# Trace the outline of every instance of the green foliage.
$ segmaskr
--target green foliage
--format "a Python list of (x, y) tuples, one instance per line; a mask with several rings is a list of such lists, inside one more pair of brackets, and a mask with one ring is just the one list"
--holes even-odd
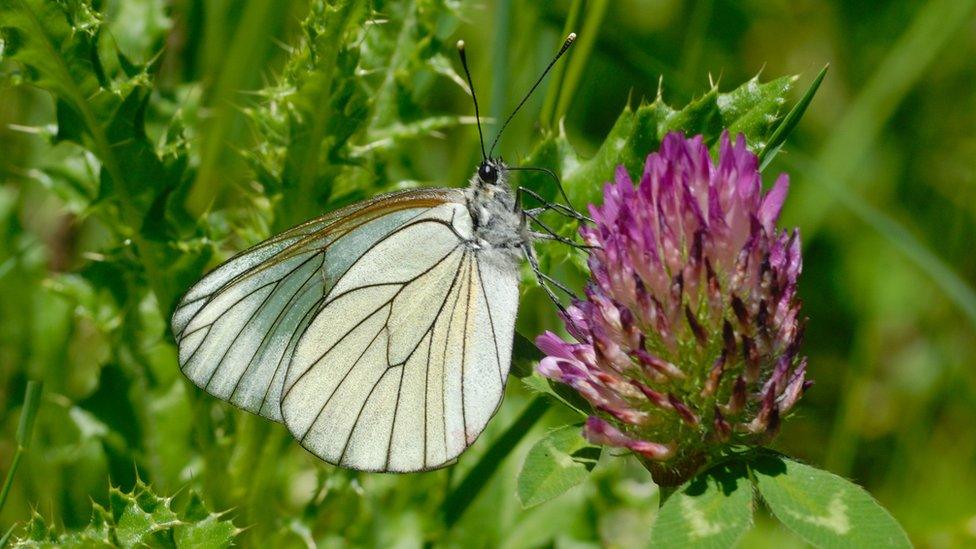
[(230, 547), (241, 530), (223, 516), (226, 514), (208, 511), (198, 493), (191, 491), (183, 505), (175, 505), (172, 497), (164, 498), (155, 494), (151, 487), (138, 480), (133, 489), (127, 493), (113, 486), (109, 494), (110, 505), (107, 509), (96, 503), (92, 505), (91, 519), (83, 529), (59, 533), (35, 510), (25, 528), (25, 536), (14, 540), (11, 547), (66, 547), (71, 548), (117, 546), (128, 547), (142, 546), (188, 548), (193, 547)]
[[(587, 406), (531, 372), (538, 355), (530, 340), (559, 323), (552, 308), (527, 276), (520, 309), (515, 369), (522, 383), (511, 382), (504, 403), (479, 441), (448, 470), (399, 477), (341, 471), (309, 457), (280, 427), (217, 402), (181, 378), (167, 327), (170, 306), (206, 268), (288, 225), (396, 187), (463, 185), (480, 156), (470, 102), (455, 58), (454, 41), (466, 39), (479, 98), (496, 118), (514, 106), (571, 29), (581, 40), (506, 131), (498, 150), (515, 163), (556, 168), (577, 209), (596, 197), (618, 163), (634, 173), (667, 130), (701, 131), (712, 144), (724, 126), (744, 132), (771, 172), (791, 171), (792, 185), (784, 216), (803, 233), (805, 264), (801, 292), (810, 321), (805, 348), (817, 384), (779, 439), (779, 449), (863, 483), (898, 518), (918, 545), (971, 545), (976, 494), (957, 488), (974, 484), (973, 362), (972, 297), (976, 188), (972, 184), (972, 36), (974, 1), (890, 2), (867, 11), (856, 3), (831, 1), (795, 11), (791, 4), (593, 2), (312, 0), (227, 2), (143, 0), (0, 0), (0, 387), (0, 471), (15, 470), (0, 517), (0, 546), (15, 537), (89, 546), (143, 537), (169, 545), (233, 544), (247, 546), (343, 545), (642, 546), (648, 543), (657, 491), (633, 458), (603, 459), (578, 487), (525, 510), (518, 504), (520, 467), (555, 428), (570, 438)], [(584, 256), (555, 243), (538, 246), (548, 273), (579, 289)], [(760, 512), (746, 547), (813, 540), (799, 526), (793, 535)], [(19, 452), (17, 431), (29, 379), (43, 382), (30, 451)], [(787, 501), (786, 506), (808, 516), (825, 516), (831, 500)], [(515, 180), (555, 199), (552, 180), (523, 172)], [(139, 477), (176, 499), (144, 496), (135, 506), (112, 506), (147, 489)], [(758, 483), (802, 483), (803, 475), (763, 476), (756, 465)], [(553, 215), (546, 218), (564, 235), (575, 235), (576, 226)], [(234, 524), (202, 507), (203, 498), (215, 509), (234, 509)], [(567, 473), (578, 480), (588, 465), (575, 460)], [(823, 83), (814, 72), (828, 60), (833, 68)], [(710, 70), (726, 91), (704, 80)], [(798, 72), (801, 80), (765, 77)], [(57, 530), (30, 514), (38, 509)]]
[(757, 153), (760, 161), (760, 171), (764, 170), (784, 145), (788, 137), (799, 123), (814, 97), (827, 73), (828, 66), (825, 66), (804, 93), (802, 97), (777, 126), (769, 140)]
[(816, 547), (912, 547), (905, 532), (895, 519), (862, 488), (833, 474), (786, 458), (765, 449), (729, 456), (678, 488), (662, 505), (652, 531), (652, 542), (659, 547), (728, 547), (733, 545), (751, 528), (753, 520), (753, 485), (775, 516), (808, 543)]
[(816, 547), (911, 547), (908, 537), (897, 521), (862, 488), (834, 474), (775, 455), (764, 455), (750, 464), (760, 494), (775, 516), (808, 543)]
[(184, 289), (199, 273), (206, 258), (189, 260), (167, 240), (184, 235), (170, 223), (180, 210), (167, 207), (170, 195), (179, 195), (187, 160), (180, 150), (164, 161), (145, 133), (145, 115), (151, 88), (150, 65), (130, 62), (103, 32), (100, 15), (88, 1), (64, 3), (29, 0), (5, 0), (0, 6), (0, 24), (5, 42), (4, 55), (21, 65), (23, 80), (51, 93), (56, 103), (57, 133), (53, 140), (73, 142), (91, 153), (98, 165), (86, 197), (94, 213), (113, 221), (110, 225), (122, 236), (131, 239), (144, 267), (147, 280), (166, 312)]
[(543, 503), (586, 481), (600, 457), (600, 448), (590, 444), (583, 439), (580, 425), (570, 425), (552, 431), (535, 443), (529, 451), (518, 477), (518, 497), (523, 506), (527, 508)]
[(685, 547), (720, 548), (733, 546), (742, 535), (753, 525), (753, 493), (745, 463), (732, 461), (717, 466), (699, 475), (677, 489), (662, 506), (653, 527), (651, 540), (655, 547)]
[[(601, 182), (609, 180), (617, 166), (623, 165), (632, 176), (641, 172), (648, 152), (657, 150), (663, 137), (669, 132), (678, 131), (691, 135), (701, 134), (707, 144), (716, 145), (723, 131), (727, 130), (733, 135), (744, 134), (750, 146), (757, 151), (763, 149), (796, 77), (782, 77), (762, 84), (757, 76), (730, 92), (720, 93), (715, 85), (702, 96), (678, 109), (668, 105), (660, 94), (654, 101), (634, 108), (627, 106), (617, 119), (598, 151), (591, 158), (583, 158), (573, 147), (564, 133), (555, 134), (543, 140), (525, 163), (531, 165), (548, 167), (558, 174), (571, 202), (575, 204), (598, 203), (602, 188)], [(552, 181), (537, 175), (529, 187), (547, 189), (547, 198), (556, 199)]]

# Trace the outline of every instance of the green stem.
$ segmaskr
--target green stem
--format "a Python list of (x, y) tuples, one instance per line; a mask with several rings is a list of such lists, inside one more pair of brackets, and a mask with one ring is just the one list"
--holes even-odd
[[(541, 111), (539, 120), (542, 128), (547, 129), (551, 129), (554, 121), (555, 111), (560, 92), (564, 75), (566, 69), (564, 64), (556, 64), (550, 77), (550, 83), (548, 87)], [(571, 6), (565, 23), (560, 41), (571, 32), (575, 31), (578, 24), (583, 4), (583, 0), (574, 0)]]
[[(507, 100), (506, 91), (508, 87), (509, 74), (512, 69), (508, 65), (510, 39), (511, 35), (511, 0), (501, 0), (496, 4), (494, 25), (495, 33), (493, 40), (494, 45), (493, 50), (489, 115), (497, 121), (502, 120), (505, 114)], [(496, 135), (499, 127), (496, 121), (494, 134)]]
[[(231, 41), (219, 57), (220, 73), (212, 88), (208, 92), (207, 106), (212, 115), (201, 140), (200, 164), (185, 204), (187, 210), (194, 216), (203, 215), (220, 193), (225, 182), (220, 171), (226, 168), (220, 164), (235, 130), (235, 124), (238, 120), (239, 109), (234, 106), (242, 89), (246, 89), (254, 76), (256, 63), (263, 60), (286, 11), (279, 3), (268, 0), (256, 0), (244, 3), (243, 13)], [(213, 13), (210, 22), (216, 21), (227, 14)], [(211, 28), (220, 28), (219, 24)]]
[(34, 381), (27, 381), (24, 402), (16, 435), (17, 446), (0, 494), (0, 512), (3, 509), (12, 486), (13, 480), (23, 455), (29, 447), (35, 419), (40, 403), (40, 397), (44, 382)]
[(572, 55), (559, 91), (560, 95), (552, 120), (557, 122), (566, 115), (575, 95), (575, 92), (583, 73), (599, 33), (609, 4), (608, 0), (592, 0), (586, 15), (584, 25), (574, 46), (575, 50)]
[(501, 436), (497, 439), (465, 477), (445, 498), (443, 505), (446, 526), (449, 530), (461, 517), (504, 460), (549, 408), (548, 397), (538, 396), (529, 403), (521, 414)]

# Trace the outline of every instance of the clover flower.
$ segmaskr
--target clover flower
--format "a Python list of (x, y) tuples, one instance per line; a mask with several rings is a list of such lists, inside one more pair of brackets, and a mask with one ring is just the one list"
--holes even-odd
[(635, 187), (624, 167), (617, 167), (615, 182), (605, 184), (603, 206), (589, 206), (595, 224), (579, 230), (586, 243), (595, 247), (588, 260), (592, 278), (582, 300), (575, 301), (564, 313), (565, 328), (577, 341), (568, 342), (548, 331), (535, 341), (546, 355), (537, 368), (542, 375), (572, 387), (591, 403), (595, 411), (584, 424), (584, 436), (593, 443), (629, 449), (641, 456), (660, 485), (676, 485), (691, 476), (704, 463), (731, 446), (763, 444), (775, 435), (782, 419), (808, 387), (805, 358), (797, 355), (805, 321), (801, 316), (796, 283), (801, 270), (799, 231), (777, 231), (776, 223), (788, 189), (788, 176), (781, 174), (770, 191), (763, 195), (757, 157), (748, 150), (743, 135), (733, 143), (726, 132), (722, 137), (718, 162), (713, 162), (701, 137), (686, 138), (677, 132), (665, 136), (659, 152), (648, 155), (640, 183)]

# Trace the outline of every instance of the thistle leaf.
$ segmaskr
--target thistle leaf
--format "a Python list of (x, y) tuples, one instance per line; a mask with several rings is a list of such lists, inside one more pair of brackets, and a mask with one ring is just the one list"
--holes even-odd
[(191, 237), (200, 233), (195, 224), (188, 225), (193, 230), (178, 230), (175, 222), (187, 219), (171, 201), (172, 196), (181, 197), (185, 183), (186, 154), (177, 155), (164, 162), (146, 134), (144, 120), (151, 90), (148, 66), (134, 64), (124, 58), (112, 41), (102, 40), (102, 17), (90, 1), (48, 2), (41, 0), (0, 0), (0, 28), (5, 46), (4, 55), (20, 65), (24, 80), (51, 93), (55, 100), (58, 129), (53, 140), (73, 142), (86, 149), (97, 159), (98, 188), (93, 206), (95, 212), (110, 220), (109, 226), (119, 226), (126, 237), (131, 237), (149, 282), (166, 316), (176, 298), (200, 272), (203, 263), (198, 256), (188, 260), (170, 241)]
[[(660, 96), (654, 101), (636, 107), (626, 106), (597, 151), (591, 158), (584, 158), (576, 152), (562, 132), (545, 138), (526, 161), (526, 165), (550, 168), (558, 174), (573, 205), (577, 207), (598, 200), (603, 187), (592, 182), (610, 180), (616, 167), (623, 164), (632, 175), (640, 173), (648, 152), (658, 149), (663, 136), (672, 131), (680, 131), (689, 135), (701, 134), (709, 145), (717, 144), (723, 130), (727, 129), (734, 134), (743, 132), (752, 150), (763, 150), (796, 77), (783, 77), (764, 83), (756, 77), (730, 92), (722, 93), (715, 87), (680, 109), (669, 106)], [(555, 184), (544, 175), (527, 174), (524, 184), (538, 191), (547, 198), (556, 199)]]
[(224, 519), (222, 514), (209, 511), (198, 494), (191, 491), (188, 502), (176, 509), (172, 497), (162, 497), (153, 492), (150, 486), (138, 480), (129, 493), (114, 487), (109, 492), (110, 508), (106, 509), (94, 502), (90, 523), (81, 530), (58, 533), (35, 511), (25, 528), (24, 537), (14, 540), (12, 547), (67, 547), (71, 548), (124, 546), (209, 547), (229, 547), (240, 531), (231, 521)]

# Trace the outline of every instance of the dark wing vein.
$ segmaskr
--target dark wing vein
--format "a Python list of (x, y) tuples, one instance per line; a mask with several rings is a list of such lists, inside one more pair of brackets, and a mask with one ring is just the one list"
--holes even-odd
[(220, 359), (213, 368), (207, 382), (204, 386), (204, 390), (209, 390), (210, 384), (226, 358), (231, 349), (237, 342), (243, 332), (267, 305), (271, 297), (280, 286), (281, 282), (285, 279), (280, 279), (275, 282), (274, 286), (262, 300), (259, 306), (255, 308), (253, 312), (248, 317), (246, 321), (242, 323), (236, 334), (228, 345), (225, 345)]
[(406, 374), (405, 362), (403, 367), (400, 370), (401, 373), (397, 391), (397, 395), (394, 407), (393, 419), (392, 419), (386, 453), (386, 458), (384, 466), (384, 469), (388, 470), (390, 462), (391, 454), (392, 441), (395, 429), (401, 394), (403, 386), (403, 381)]
[[(448, 316), (448, 325), (446, 329), (445, 340), (442, 356), (442, 370), (446, 370), (446, 357), (449, 340), (450, 335), (457, 304), (460, 299), (460, 287), (459, 292), (452, 305), (451, 312)], [(445, 454), (447, 451), (447, 440), (446, 417), (445, 411), (446, 409), (446, 373), (442, 371), (441, 396), (441, 401), (442, 431), (444, 442)], [(462, 265), (459, 266), (458, 274), (464, 268), (463, 261), (468, 258), (467, 255), (462, 260)], [(426, 465), (426, 455), (425, 457), (425, 467)]]
[[(272, 284), (276, 284), (289, 277), (306, 264), (318, 254), (312, 254), (309, 258), (303, 261), (297, 266), (287, 271), (284, 275), (259, 286), (248, 292), (224, 310), (214, 322), (209, 323), (204, 326), (209, 326), (221, 318), (228, 311), (245, 299), (264, 288)], [(195, 329), (188, 333), (183, 333), (192, 323), (195, 318), (210, 305), (216, 297), (231, 289), (235, 284), (232, 282), (224, 286), (217, 292), (210, 294), (208, 302), (201, 306), (188, 320), (186, 325), (177, 338), (178, 342), (199, 330), (202, 326)]]
[[(178, 339), (178, 343), (182, 343), (185, 338), (190, 336), (195, 333), (204, 328), (209, 329), (223, 318), (226, 313), (231, 310), (239, 304), (244, 300), (249, 298), (254, 295), (254, 294), (271, 285), (277, 285), (278, 281), (271, 281), (263, 285), (249, 292), (236, 301), (222, 312), (211, 322), (201, 326), (195, 329), (189, 333), (185, 336)], [(185, 369), (192, 361), (198, 351), (205, 346), (206, 341), (210, 336), (209, 332), (187, 358), (186, 361), (182, 362), (180, 366), (182, 370), (186, 370)], [(198, 312), (191, 318), (195, 318), (199, 311)], [(235, 339), (236, 342), (236, 336)], [(208, 382), (209, 385), (209, 379)]]
[[(395, 365), (388, 365), (388, 369), (378, 378), (360, 409), (354, 422), (347, 435), (342, 452), (336, 463), (341, 464), (351, 438), (357, 427), (363, 411), (375, 389), (385, 376), (388, 370), (396, 366), (404, 366), (409, 361), (428, 335), (433, 339), (433, 330), (439, 317), (457, 282), (463, 261), (467, 258), (466, 252), (461, 258), (450, 287), (438, 309), (431, 323), (402, 363)], [(459, 244), (429, 268), (404, 283), (400, 290), (342, 336), (301, 375), (304, 376), (314, 367), (340, 342), (364, 322), (384, 307), (391, 305), (396, 298), (409, 284), (418, 279), (438, 266), (458, 249)], [(389, 320), (392, 310), (387, 316), (387, 320), (339, 382), (320, 409), (302, 437), (302, 443), (334, 396), (344, 383), (350, 374), (358, 365), (368, 349), (374, 344), (380, 333), (385, 329), (389, 335)], [(390, 456), (389, 452), (396, 420), (396, 408), (391, 426), (390, 441), (388, 442), (386, 462), (388, 467)], [(402, 372), (399, 386), (396, 406), (398, 407), (403, 378)], [(301, 376), (289, 388), (295, 387), (300, 382)], [(429, 351), (428, 353), (428, 371), (429, 369)], [(470, 268), (469, 270), (469, 285), (470, 283)], [(389, 357), (389, 348), (387, 353)]]
[[(363, 285), (342, 293), (341, 295), (347, 295), (357, 290), (373, 287), (390, 286), (401, 286), (400, 289), (363, 319), (356, 324), (340, 337), (327, 349), (315, 359), (305, 371), (300, 374), (298, 378), (290, 385), (285, 395), (307, 375), (310, 370), (316, 365), (340, 342), (367, 319), (384, 307), (391, 304), (409, 284), (426, 274), (438, 266), (448, 257), (454, 253), (460, 245), (460, 242), (447, 254), (422, 272), (403, 282), (384, 283)], [(338, 296), (325, 303), (326, 307), (340, 297)]]
[(322, 261), (318, 269), (313, 270), (309, 275), (297, 288), (288, 301), (281, 309), (271, 325), (271, 329), (267, 330), (256, 348), (249, 361), (247, 366), (237, 380), (232, 391), (227, 399), (232, 401), (236, 393), (242, 379), (245, 378), (255, 364), (254, 359), (263, 349), (281, 318), (286, 314), (291, 305), (295, 302), (296, 298), (306, 290), (308, 283), (324, 266), (324, 253), (321, 255)]
[[(370, 341), (364, 348), (362, 352), (353, 363), (333, 390), (320, 409), (306, 431), (298, 441), (303, 444), (305, 440), (331, 400), (338, 391), (351, 372), (352, 372), (369, 349), (374, 344), (381, 333), (385, 330), (385, 326), (380, 328)], [(375, 313), (375, 311), (370, 316)]]
[[(382, 381), (393, 368), (387, 368), (374, 383), (362, 404), (353, 423), (352, 427), (347, 434), (343, 449), (336, 463), (341, 465), (345, 457), (349, 444), (361, 418), (362, 414), (372, 397), (375, 390)], [(402, 373), (401, 375), (401, 382), (402, 380)]]
[[(297, 341), (306, 333), (311, 323), (311, 321), (298, 331), (293, 334), (285, 348), (285, 351), (279, 359), (274, 373), (262, 399), (261, 406), (258, 411), (263, 410), (271, 390), (274, 384), (274, 380), (281, 367), (284, 360), (288, 358), (290, 366), (291, 354), (294, 350), (293, 342), (297, 345)], [(313, 315), (318, 313), (321, 309), (324, 298), (320, 298), (316, 304), (308, 310), (297, 325), (300, 326)], [(279, 395), (279, 401), (283, 399), (283, 395)], [(280, 401), (279, 404), (279, 415), (281, 415), (280, 408)], [(287, 370), (284, 377), (287, 379)], [(291, 352), (288, 351), (291, 347)]]
[(492, 335), (492, 338), (495, 351), (496, 363), (498, 367), (499, 374), (502, 385), (504, 388), (505, 380), (500, 357), (501, 355), (498, 346), (498, 341), (491, 311), (491, 305), (485, 287), (480, 263), (476, 263), (479, 283), (481, 287), (481, 294), (484, 298), (485, 303)]
[[(336, 287), (351, 269), (361, 262), (372, 250), (397, 234), (409, 228), (426, 223), (433, 223), (442, 225), (448, 228), (458, 238), (459, 242), (467, 241), (464, 237), (457, 233), (453, 226), (443, 221), (436, 219), (423, 219), (423, 220), (406, 223), (389, 232), (382, 238), (373, 243), (365, 249), (358, 259), (350, 264), (348, 268), (340, 275), (336, 279), (336, 281), (332, 288)], [(329, 302), (333, 301), (342, 295), (371, 285), (364, 285), (346, 291), (336, 296), (325, 296), (331, 298)], [(406, 285), (417, 277), (399, 283)], [(457, 246), (455, 246), (445, 257), (449, 256)], [(438, 265), (440, 260), (433, 265), (434, 266)], [(425, 274), (429, 269), (420, 274)]]
[[(432, 352), (433, 334), (433, 329), (428, 344), (427, 360), (425, 365), (424, 404), (423, 420), (424, 426), (423, 438), (424, 442), (423, 449), (423, 453), (424, 467), (426, 468), (427, 464), (428, 446), (428, 430), (427, 419), (428, 407), (430, 364)], [(450, 295), (453, 290), (453, 285), (445, 300), (445, 304)]]
[[(301, 224), (230, 257), (211, 271), (212, 274), (232, 262), (250, 254), (253, 254), (289, 239), (297, 239), (271, 256), (251, 267), (244, 270), (222, 284), (217, 290), (191, 300), (181, 298), (178, 310), (204, 299), (207, 301), (187, 321), (187, 327), (200, 311), (221, 294), (235, 286), (240, 282), (298, 254), (309, 251), (324, 251), (340, 240), (349, 233), (366, 224), (382, 217), (382, 215), (364, 217), (357, 223), (331, 231), (342, 219), (350, 219), (353, 214), (388, 200), (394, 200), (399, 196), (417, 193), (416, 189), (381, 195), (365, 202), (347, 207)], [(332, 239), (317, 250), (307, 249), (308, 244), (324, 237)], [(408, 222), (426, 213), (436, 206), (427, 206), (404, 222)], [(315, 225), (322, 225), (308, 232), (302, 231)], [(411, 209), (410, 204), (394, 210)], [(438, 205), (457, 202), (445, 200)], [(177, 339), (179, 340), (186, 335), (181, 333)], [(187, 293), (192, 292), (195, 286), (189, 289)]]
[(465, 318), (463, 326), (462, 337), (461, 368), (461, 375), (460, 379), (461, 383), (461, 406), (462, 422), (464, 437), (464, 443), (466, 447), (468, 434), (467, 430), (465, 396), (464, 386), (465, 372), (465, 368), (467, 360), (467, 346), (468, 324), (470, 310), (471, 292), (473, 288), (472, 274), (473, 268), (473, 260), (468, 265), (468, 281), (465, 311)]

